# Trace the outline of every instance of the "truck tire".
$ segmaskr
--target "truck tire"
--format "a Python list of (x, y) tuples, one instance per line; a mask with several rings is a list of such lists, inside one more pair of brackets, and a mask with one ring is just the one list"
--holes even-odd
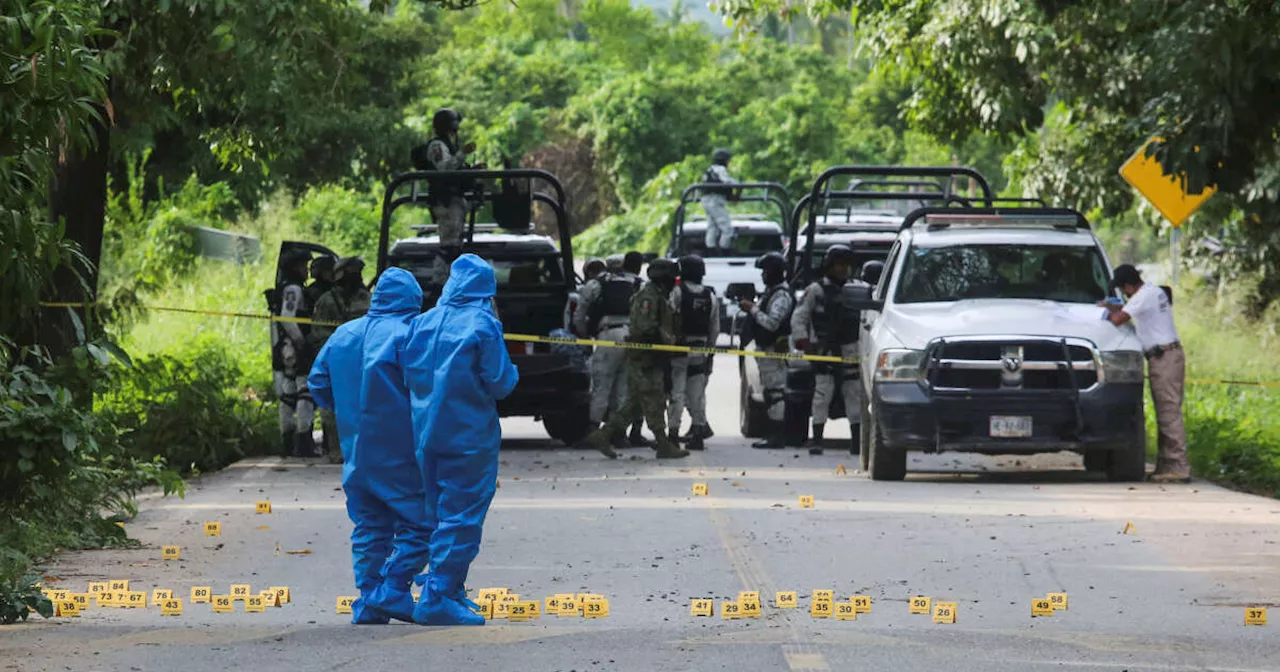
[(868, 401), (863, 401), (862, 406), (861, 415), (862, 421), (859, 425), (860, 435), (860, 451), (859, 456), (860, 468), (863, 473), (868, 472), (869, 466), (869, 447), (871, 442), (870, 435), (871, 422), (870, 421), (871, 413)]
[(1086, 450), (1083, 454), (1083, 463), (1086, 471), (1093, 472), (1106, 472), (1109, 463), (1111, 451), (1103, 450)]
[(893, 449), (886, 446), (880, 433), (874, 410), (872, 408), (870, 414), (863, 419), (863, 425), (867, 426), (868, 444), (864, 445), (862, 452), (867, 455), (868, 465), (868, 471), (872, 479), (876, 481), (901, 481), (905, 478), (906, 472), (907, 451), (903, 449)]
[(1106, 469), (1108, 480), (1114, 482), (1138, 482), (1144, 480), (1146, 473), (1146, 435), (1145, 416), (1142, 405), (1139, 404), (1131, 421), (1130, 438), (1126, 445), (1118, 447), (1109, 453), (1109, 460)]
[(767, 431), (767, 410), (764, 404), (755, 402), (750, 393), (745, 374), (740, 367), (740, 430), (743, 437), (748, 438), (763, 438)]
[(589, 409), (584, 407), (574, 411), (543, 416), (542, 421), (545, 429), (550, 437), (560, 441), (569, 446), (574, 446), (583, 440), (593, 429), (589, 419)]

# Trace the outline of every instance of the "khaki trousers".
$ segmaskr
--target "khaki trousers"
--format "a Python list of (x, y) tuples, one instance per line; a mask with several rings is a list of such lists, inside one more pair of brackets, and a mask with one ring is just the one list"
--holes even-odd
[(1148, 360), (1150, 387), (1154, 403), (1158, 427), (1158, 454), (1156, 471), (1184, 476), (1190, 474), (1190, 466), (1187, 457), (1187, 442), (1182, 410), (1184, 394), (1186, 353), (1180, 348), (1165, 351), (1160, 357), (1153, 357)]

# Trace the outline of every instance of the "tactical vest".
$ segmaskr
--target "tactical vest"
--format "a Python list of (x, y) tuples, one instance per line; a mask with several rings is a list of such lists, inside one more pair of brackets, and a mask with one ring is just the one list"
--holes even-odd
[(601, 291), (600, 297), (591, 307), (588, 317), (588, 331), (593, 335), (598, 334), (600, 322), (606, 317), (620, 318), (624, 320), (629, 319), (631, 299), (641, 286), (641, 282), (638, 278), (630, 279), (618, 274), (607, 274), (600, 279)]
[[(748, 342), (754, 341), (760, 349), (772, 348), (783, 338), (790, 334), (790, 312), (783, 317), (777, 330), (770, 331), (761, 326), (755, 318), (747, 319), (746, 323), (749, 327), (750, 335)], [(766, 312), (774, 299), (779, 292), (790, 291), (784, 282), (767, 288), (757, 305), (762, 312)]]
[[(713, 165), (704, 171), (701, 181), (705, 184), (723, 184)], [(716, 188), (706, 188), (702, 189), (703, 194), (708, 195), (712, 195), (727, 196), (732, 193), (732, 187), (727, 186)]]
[[(295, 307), (294, 317), (308, 319), (312, 318), (312, 308), (309, 304), (303, 283), (287, 280), (278, 284), (268, 301), (270, 314), (277, 315), (282, 314), (285, 290), (288, 286), (295, 285), (299, 287), (300, 305)], [(280, 371), (285, 369), (282, 351), (284, 344), (289, 337), (284, 328), (285, 322), (273, 321), (271, 327), (273, 331), (272, 352), (272, 360), (273, 370)], [(299, 370), (309, 371), (310, 365), (308, 343), (311, 325), (299, 322), (298, 326), (303, 336), (303, 342), (294, 344), (300, 364)]]
[(681, 284), (681, 319), (682, 329), (686, 342), (705, 342), (710, 329), (711, 316), (715, 294), (711, 287), (705, 286), (695, 292)]
[[(427, 200), (429, 205), (447, 205), (452, 199), (461, 197), (463, 189), (460, 180), (428, 179), (428, 187)], [(457, 154), (458, 148), (448, 138), (435, 137), (427, 144), (428, 152), (431, 143), (440, 142), (446, 146), (451, 156)], [(427, 160), (426, 165), (433, 171), (438, 169)]]
[(819, 283), (823, 293), (821, 300), (817, 302), (812, 317), (813, 328), (816, 342), (829, 352), (837, 352), (841, 345), (856, 343), (859, 338), (857, 313), (846, 308), (843, 296), (843, 286), (830, 282), (824, 281)]

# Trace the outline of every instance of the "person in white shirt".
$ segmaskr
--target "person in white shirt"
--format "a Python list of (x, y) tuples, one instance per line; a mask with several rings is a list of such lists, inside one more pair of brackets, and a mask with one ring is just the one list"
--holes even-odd
[(1123, 306), (1103, 303), (1108, 309), (1109, 321), (1118, 326), (1133, 320), (1137, 335), (1148, 361), (1150, 387), (1155, 406), (1159, 435), (1157, 466), (1149, 481), (1165, 483), (1190, 481), (1190, 467), (1187, 457), (1186, 435), (1182, 412), (1184, 392), (1186, 359), (1174, 324), (1170, 297), (1160, 286), (1142, 282), (1140, 272), (1132, 265), (1124, 264), (1115, 269), (1111, 286), (1120, 289), (1128, 300)]

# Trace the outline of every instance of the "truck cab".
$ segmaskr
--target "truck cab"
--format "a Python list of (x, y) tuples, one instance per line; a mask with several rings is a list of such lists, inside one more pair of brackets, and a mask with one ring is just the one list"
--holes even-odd
[(860, 360), (864, 397), (862, 432), (862, 464), (874, 480), (900, 480), (905, 477), (908, 451), (1008, 454), (1072, 451), (1084, 454), (1086, 469), (1104, 471), (1112, 481), (1141, 480), (1145, 466), (1145, 428), (1143, 410), (1143, 355), (1131, 325), (1114, 327), (1096, 304), (1110, 296), (1111, 262), (1081, 213), (1062, 208), (923, 208), (905, 219), (881, 275), (863, 305)]
[[(378, 261), (379, 272), (394, 265), (412, 272), (424, 290), (424, 311), (434, 306), (446, 279), (437, 276), (436, 260), (442, 252), (435, 225), (419, 221), (427, 211), (424, 185), (428, 180), (453, 179), (469, 186), (465, 195), (471, 206), (462, 240), (462, 251), (479, 255), (494, 267), (497, 283), (494, 305), (507, 333), (547, 337), (568, 335), (570, 306), (575, 299), (577, 286), (568, 216), (563, 206), (565, 194), (558, 180), (544, 170), (518, 169), (415, 172), (401, 175), (389, 184), (384, 202)], [(532, 416), (541, 420), (550, 436), (572, 446), (591, 430), (588, 415), (590, 381), (584, 353), (575, 345), (509, 340), (506, 347), (521, 377), (513, 393), (497, 405), (501, 416)], [(561, 241), (533, 232), (532, 204), (539, 203), (555, 216)], [(390, 241), (396, 211), (411, 213), (410, 236)], [(492, 219), (492, 223), (476, 223), (482, 211)], [(543, 192), (532, 189), (535, 182), (544, 186)]]

